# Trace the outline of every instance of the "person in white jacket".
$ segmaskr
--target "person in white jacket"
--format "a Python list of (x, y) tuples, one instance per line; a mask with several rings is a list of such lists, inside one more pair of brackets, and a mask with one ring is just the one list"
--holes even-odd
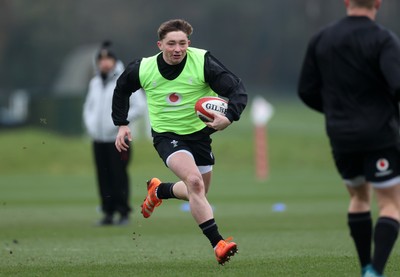
[[(115, 147), (114, 142), (118, 132), (118, 128), (113, 123), (111, 115), (112, 109), (112, 99), (115, 86), (118, 78), (124, 69), (123, 63), (117, 59), (115, 53), (111, 48), (109, 42), (104, 42), (96, 56), (96, 75), (91, 79), (83, 109), (83, 118), (84, 124), (89, 135), (93, 142), (93, 150), (97, 176), (97, 181), (101, 204), (102, 211), (104, 216), (97, 224), (101, 226), (114, 224), (114, 219), (115, 214), (119, 214), (119, 219), (115, 224), (124, 225), (129, 223), (129, 215), (132, 210), (130, 204), (130, 182), (127, 168), (129, 163), (131, 154), (129, 150), (119, 153)], [(128, 116), (131, 123), (147, 112), (145, 96), (143, 91), (136, 91), (131, 98)]]

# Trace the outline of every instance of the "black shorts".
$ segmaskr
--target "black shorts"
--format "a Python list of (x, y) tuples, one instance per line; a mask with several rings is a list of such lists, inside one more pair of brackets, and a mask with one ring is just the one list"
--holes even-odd
[(159, 155), (164, 162), (168, 167), (167, 160), (170, 155), (178, 151), (186, 151), (190, 153), (193, 157), (197, 166), (207, 166), (215, 164), (215, 160), (214, 156), (212, 152), (211, 145), (212, 140), (209, 136), (205, 136), (198, 140), (180, 140), (179, 137), (172, 138), (164, 136), (155, 136), (153, 139), (153, 144)]
[(337, 169), (347, 185), (353, 187), (361, 185), (366, 182), (370, 182), (375, 187), (381, 188), (393, 186), (393, 185), (400, 184), (400, 149), (396, 147), (391, 147), (372, 151), (345, 153), (340, 153), (333, 151), (333, 155)]

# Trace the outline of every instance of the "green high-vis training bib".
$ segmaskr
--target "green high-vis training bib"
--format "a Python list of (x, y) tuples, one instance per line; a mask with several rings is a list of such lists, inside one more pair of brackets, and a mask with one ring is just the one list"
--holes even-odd
[(185, 66), (180, 75), (175, 80), (166, 80), (160, 73), (157, 64), (157, 55), (142, 59), (139, 70), (139, 76), (142, 87), (146, 93), (149, 111), (150, 122), (153, 129), (158, 133), (167, 132), (172, 132), (181, 135), (191, 134), (202, 129), (206, 126), (197, 116), (194, 109), (195, 104), (198, 99), (205, 96), (218, 96), (209, 86), (205, 81), (204, 74), (204, 55), (208, 51), (190, 47), (187, 50), (187, 58)]

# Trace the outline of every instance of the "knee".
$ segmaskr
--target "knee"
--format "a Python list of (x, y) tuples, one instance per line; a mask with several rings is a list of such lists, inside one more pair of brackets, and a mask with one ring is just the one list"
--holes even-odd
[(190, 193), (199, 194), (204, 194), (205, 192), (205, 188), (204, 183), (201, 177), (202, 176), (192, 175), (190, 176), (189, 176), (185, 182), (187, 186)]
[(356, 194), (351, 196), (351, 200), (354, 201), (354, 202), (362, 205), (369, 204), (371, 200), (371, 196), (369, 194), (365, 193), (366, 194), (362, 193), (360, 194)]
[(387, 201), (389, 202), (382, 201), (378, 201), (379, 215), (379, 216), (384, 217), (390, 217), (395, 219), (399, 221), (400, 219), (400, 208), (398, 203)]
[(359, 212), (366, 211), (370, 210), (370, 206), (371, 198), (369, 194), (359, 193), (360, 194), (355, 194), (351, 195), (350, 205), (349, 210), (352, 212)]
[(356, 195), (351, 197), (351, 203), (355, 206), (359, 207), (361, 209), (366, 209), (370, 207), (370, 197), (369, 197), (365, 195)]

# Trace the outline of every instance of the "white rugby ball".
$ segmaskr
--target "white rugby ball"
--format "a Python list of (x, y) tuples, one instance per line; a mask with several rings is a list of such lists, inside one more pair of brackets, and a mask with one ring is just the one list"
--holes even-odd
[(214, 117), (209, 111), (215, 112), (223, 115), (227, 115), (226, 114), (228, 107), (228, 102), (222, 98), (209, 96), (207, 97), (203, 97), (197, 100), (196, 104), (195, 105), (195, 111), (197, 115), (202, 121), (207, 122), (212, 122), (214, 119)]

